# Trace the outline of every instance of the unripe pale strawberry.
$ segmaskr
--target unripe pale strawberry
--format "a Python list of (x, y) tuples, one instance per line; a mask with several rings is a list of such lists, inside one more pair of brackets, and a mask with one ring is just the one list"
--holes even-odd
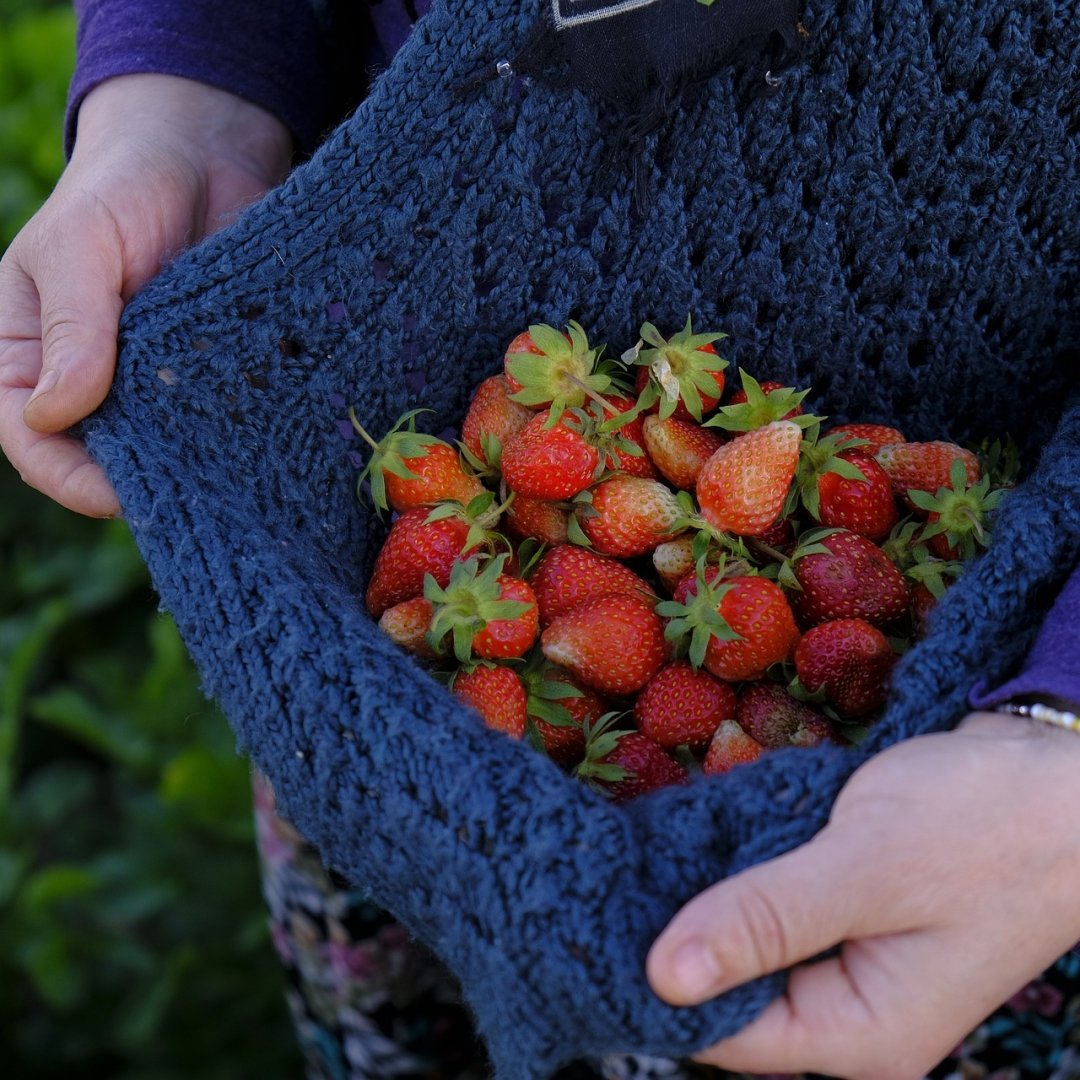
[(605, 555), (628, 558), (649, 553), (659, 544), (673, 538), (679, 530), (677, 524), (685, 515), (671, 490), (660, 481), (621, 474), (617, 474), (593, 487), (589, 493), (589, 502), (578, 511), (581, 527), (597, 552)]

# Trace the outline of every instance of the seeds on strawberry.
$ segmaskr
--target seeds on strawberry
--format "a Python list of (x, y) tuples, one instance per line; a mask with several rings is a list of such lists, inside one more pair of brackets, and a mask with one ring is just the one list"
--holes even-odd
[(489, 466), (499, 468), (502, 450), (510, 438), (523, 428), (533, 417), (533, 410), (510, 399), (510, 388), (504, 375), (500, 374), (489, 377), (481, 382), (472, 396), (461, 430), (462, 442), (474, 456)]
[(502, 462), (503, 478), (508, 488), (517, 494), (539, 499), (554, 500), (572, 498), (592, 483), (601, 461), (599, 450), (585, 439), (580, 424), (573, 416), (564, 416), (552, 426), (548, 427), (549, 413), (541, 412), (511, 438), (503, 449)]
[(968, 485), (976, 483), (980, 479), (981, 469), (977, 456), (973, 452), (948, 441), (894, 443), (881, 447), (874, 457), (889, 476), (895, 492), (910, 506), (908, 491), (913, 490), (935, 494), (940, 488), (949, 486), (953, 462), (959, 460), (963, 463)]
[(569, 503), (536, 499), (516, 494), (506, 507), (503, 520), (508, 533), (520, 540), (531, 538), (552, 546), (566, 543), (568, 539), (568, 526), (572, 508)]
[(736, 694), (732, 687), (702, 670), (695, 670), (687, 661), (677, 660), (661, 669), (644, 687), (635, 700), (633, 712), (639, 730), (668, 750), (685, 744), (694, 752), (704, 751), (721, 721), (735, 715)]
[(680, 581), (693, 571), (695, 563), (694, 552), (694, 534), (684, 533), (674, 539), (658, 545), (652, 553), (652, 564), (663, 585), (669, 592), (673, 592)]
[(508, 667), (480, 665), (471, 670), (461, 669), (454, 677), (451, 685), (452, 693), (478, 712), (487, 726), (519, 739), (524, 735), (527, 721), (527, 701), (525, 689), (518, 675)]
[(621, 474), (617, 474), (593, 487), (588, 494), (588, 500), (577, 510), (581, 527), (597, 552), (626, 559), (649, 553), (659, 544), (673, 538), (679, 531), (678, 523), (685, 515), (669, 488), (659, 481)]
[(622, 594), (604, 596), (581, 603), (554, 619), (541, 636), (542, 651), (549, 660), (567, 669), (581, 682), (603, 694), (628, 695), (639, 691), (663, 665), (669, 655), (662, 621), (653, 610), (653, 601), (638, 595)]
[(556, 618), (584, 601), (610, 595), (627, 594), (652, 597), (652, 590), (647, 582), (626, 565), (577, 545), (563, 544), (552, 548), (543, 554), (528, 580), (538, 601), (541, 627), (546, 627)]
[(400, 602), (386, 609), (378, 620), (379, 627), (400, 647), (425, 659), (434, 659), (437, 655), (427, 639), (434, 607), (423, 595)]
[(756, 761), (764, 752), (765, 748), (744, 731), (735, 719), (725, 719), (718, 727), (708, 747), (702, 766), (702, 771), (708, 775), (715, 775), (727, 772), (736, 767)]
[(862, 479), (846, 477), (835, 471), (825, 471), (817, 478), (818, 506), (818, 519), (823, 526), (843, 528), (862, 535), (875, 542), (887, 537), (899, 519), (891, 482), (887, 473), (873, 458), (858, 450), (841, 450), (836, 457), (854, 467), (862, 474)]
[(686, 784), (690, 776), (684, 767), (672, 758), (662, 747), (638, 731), (619, 731), (611, 726), (618, 714), (608, 714), (597, 723), (586, 728), (587, 745), (585, 758), (575, 770), (574, 775), (617, 802), (623, 802), (668, 786)]
[(747, 684), (739, 694), (735, 717), (742, 728), (766, 749), (777, 749), (789, 746), (806, 746), (815, 745), (833, 738), (831, 725), (823, 715), (809, 705), (794, 698), (784, 687), (772, 682), (763, 681)]
[(856, 439), (861, 441), (858, 449), (865, 455), (874, 456), (883, 446), (905, 442), (906, 438), (898, 429), (883, 424), (859, 422), (839, 425), (828, 430), (827, 435), (837, 436), (846, 441)]
[(897, 658), (883, 633), (864, 619), (848, 618), (823, 623), (810, 629), (803, 635), (794, 651), (794, 661), (799, 680), (810, 693), (824, 692), (827, 702), (844, 718), (862, 717), (877, 711), (885, 704), (890, 674)]
[(664, 478), (675, 487), (681, 490), (693, 491), (702, 469), (711, 456), (725, 441), (719, 433), (673, 416), (665, 420), (651, 414), (643, 420), (643, 439), (650, 458)]

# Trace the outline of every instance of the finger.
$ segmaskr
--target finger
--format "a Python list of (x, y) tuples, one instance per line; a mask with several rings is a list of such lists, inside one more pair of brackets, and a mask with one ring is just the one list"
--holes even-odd
[(67, 226), (63, 238), (54, 236), (33, 246), (26, 268), (36, 287), (40, 308), (41, 369), (24, 411), (25, 424), (39, 433), (61, 432), (85, 417), (104, 400), (112, 380), (116, 359), (116, 337), (122, 307), (123, 257), (116, 231), (108, 212), (98, 207)]
[(891, 899), (903, 890), (889, 889), (893, 879), (890, 866), (876, 866), (874, 875), (864, 873), (856, 844), (825, 831), (812, 841), (780, 857), (741, 872), (698, 895), (681, 910), (653, 944), (645, 966), (650, 985), (661, 998), (675, 1005), (695, 1005), (739, 984), (812, 958), (853, 935), (871, 912), (876, 934), (907, 928), (901, 911), (892, 909)]

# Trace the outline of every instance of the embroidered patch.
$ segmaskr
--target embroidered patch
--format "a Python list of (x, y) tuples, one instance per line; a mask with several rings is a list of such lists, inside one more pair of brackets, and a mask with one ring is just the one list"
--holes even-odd
[(659, 3), (661, 0), (552, 0), (552, 16), (556, 29), (561, 30), (618, 16), (635, 9)]

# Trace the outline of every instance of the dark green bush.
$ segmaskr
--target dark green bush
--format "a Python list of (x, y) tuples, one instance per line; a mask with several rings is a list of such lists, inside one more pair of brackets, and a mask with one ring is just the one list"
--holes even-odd
[[(0, 459), (0, 1036), (4, 1074), (22, 1080), (68, 1077), (170, 1080), (296, 1077), (300, 1072), (258, 891), (247, 764), (237, 757), (224, 719), (204, 700), (172, 621), (159, 613), (140, 559), (123, 524), (78, 519), (24, 486)], [(63, 164), (61, 118), (73, 51), (73, 22), (67, 6), (0, 0), (0, 252), (49, 192)]]

